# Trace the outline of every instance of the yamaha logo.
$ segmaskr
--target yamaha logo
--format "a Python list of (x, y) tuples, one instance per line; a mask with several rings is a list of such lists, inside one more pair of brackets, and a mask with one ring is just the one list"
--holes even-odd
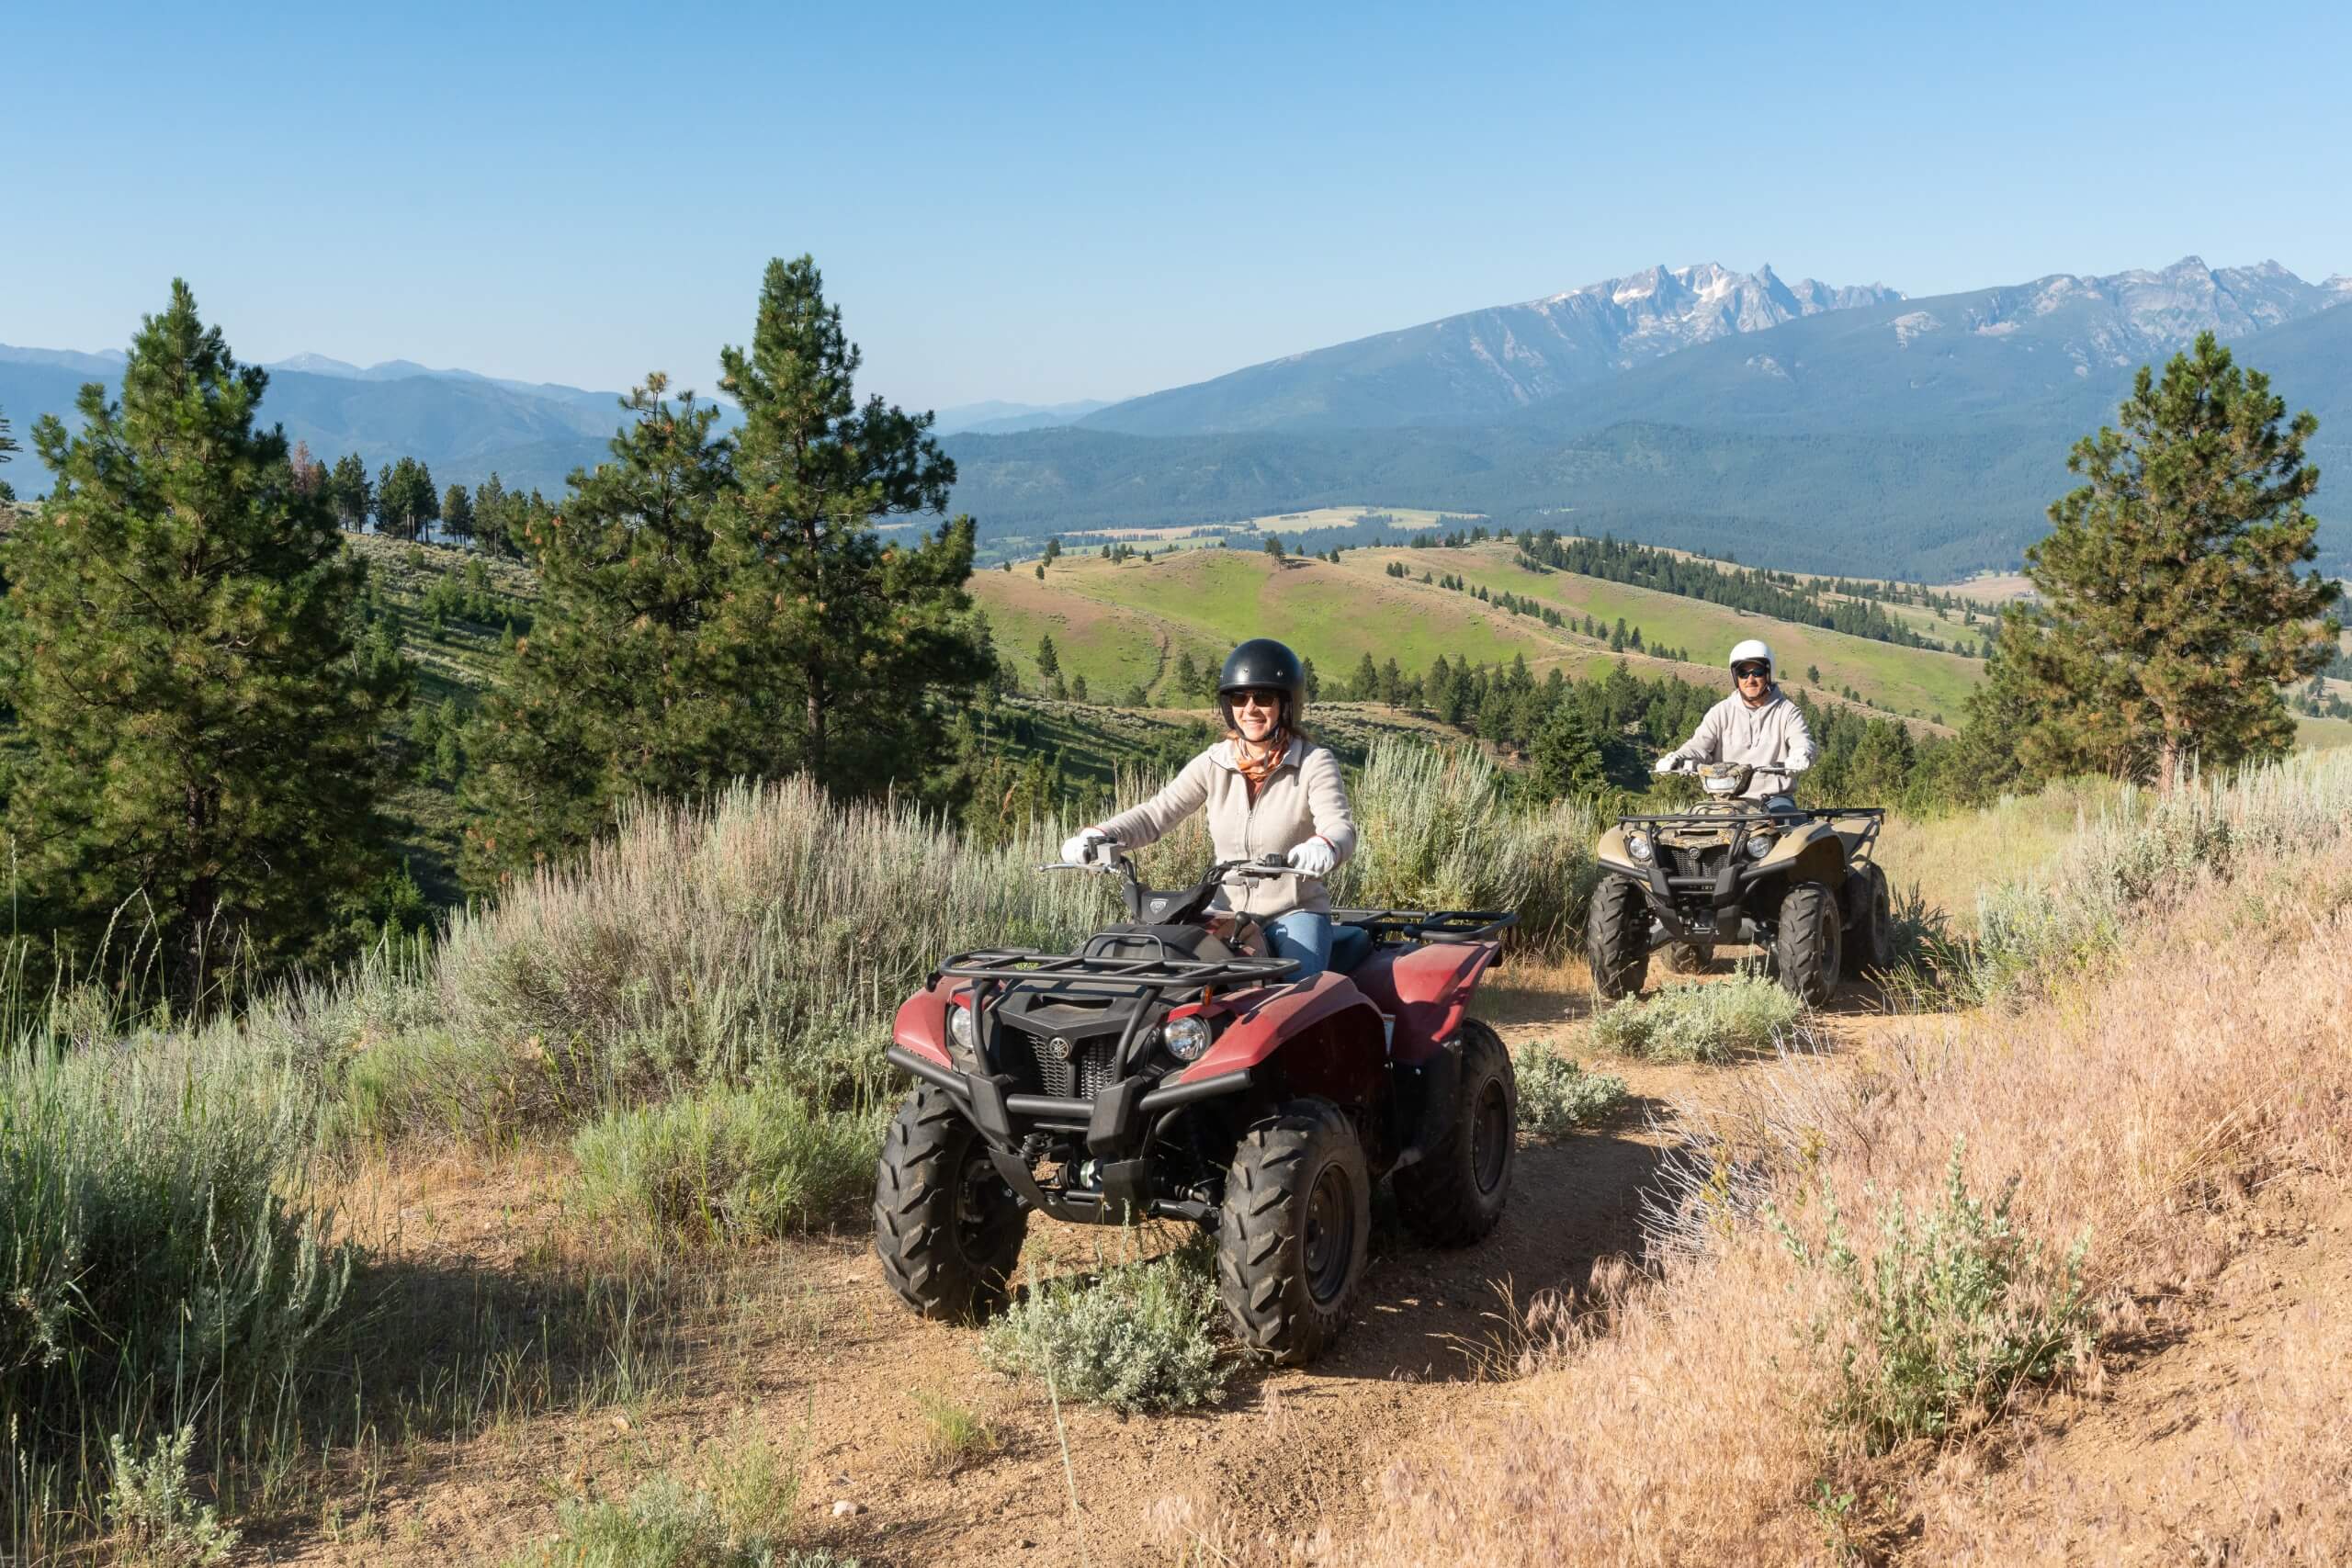
[(1070, 1058), (1072, 1052), (1072, 1043), (1067, 1037), (1054, 1036), (1048, 1040), (1048, 1048), (1057, 1059), (1066, 1061)]

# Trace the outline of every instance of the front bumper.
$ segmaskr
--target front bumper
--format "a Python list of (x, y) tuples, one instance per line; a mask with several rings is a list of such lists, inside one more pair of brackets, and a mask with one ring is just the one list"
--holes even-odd
[(1603, 873), (1623, 876), (1643, 888), (1646, 904), (1658, 928), (1654, 942), (1742, 942), (1754, 940), (1754, 922), (1741, 911), (1747, 888), (1764, 874), (1758, 863), (1742, 857), (1730, 860), (1713, 876), (1670, 876), (1661, 864), (1640, 865), (1606, 857), (1598, 862)]
[[(889, 1063), (952, 1095), (985, 1141), (999, 1173), (1012, 1190), (1039, 1211), (1071, 1223), (1121, 1224), (1144, 1215), (1205, 1221), (1210, 1215), (1197, 1200), (1150, 1192), (1149, 1150), (1165, 1118), (1187, 1106), (1246, 1090), (1253, 1076), (1248, 1067), (1194, 1082), (1158, 1083), (1140, 1077), (1121, 1078), (1090, 1100), (1014, 1092), (1011, 1076), (960, 1073), (894, 1043), (885, 1054)], [(1034, 1132), (1082, 1133), (1088, 1153), (1098, 1164), (1100, 1185), (1094, 1190), (1055, 1195), (1039, 1185), (1020, 1150), (1024, 1137)]]

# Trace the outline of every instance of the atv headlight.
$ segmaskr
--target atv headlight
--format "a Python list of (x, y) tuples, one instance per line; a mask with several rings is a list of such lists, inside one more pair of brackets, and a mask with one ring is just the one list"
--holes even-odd
[(967, 1006), (951, 1003), (948, 1009), (948, 1031), (953, 1046), (963, 1055), (977, 1062), (976, 1032), (972, 1010)]
[(1161, 1031), (1162, 1043), (1168, 1051), (1180, 1061), (1189, 1063), (1198, 1060), (1207, 1050), (1212, 1039), (1212, 1032), (1208, 1023), (1197, 1015), (1169, 1020)]
[(1769, 854), (1775, 842), (1775, 835), (1767, 830), (1750, 834), (1745, 851), (1753, 859), (1760, 860)]
[(1627, 835), (1626, 844), (1628, 853), (1636, 863), (1648, 863), (1652, 860), (1654, 852), (1651, 840), (1645, 834), (1636, 832)]

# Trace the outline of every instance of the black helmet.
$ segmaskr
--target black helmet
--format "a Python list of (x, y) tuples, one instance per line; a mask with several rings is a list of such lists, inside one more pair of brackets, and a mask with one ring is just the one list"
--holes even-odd
[(1228, 728), (1234, 728), (1230, 699), (1233, 693), (1245, 689), (1274, 689), (1283, 694), (1281, 723), (1286, 728), (1297, 728), (1306, 699), (1305, 674), (1302, 661), (1288, 647), (1275, 640), (1260, 637), (1243, 642), (1229, 654), (1221, 670), (1218, 684), (1219, 710)]

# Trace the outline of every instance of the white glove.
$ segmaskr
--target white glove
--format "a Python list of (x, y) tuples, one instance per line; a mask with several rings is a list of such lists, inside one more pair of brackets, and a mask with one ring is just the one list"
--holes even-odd
[(1319, 878), (1328, 875), (1337, 865), (1337, 854), (1332, 846), (1320, 837), (1313, 837), (1294, 847), (1288, 853), (1288, 863), (1295, 871), (1304, 875)]
[(1680, 771), (1681, 760), (1677, 755), (1669, 754), (1660, 758), (1654, 766), (1654, 773), (1660, 775), (1671, 775)]
[(1061, 850), (1062, 863), (1076, 864), (1097, 863), (1096, 848), (1110, 844), (1109, 836), (1098, 828), (1089, 827), (1066, 841)]

